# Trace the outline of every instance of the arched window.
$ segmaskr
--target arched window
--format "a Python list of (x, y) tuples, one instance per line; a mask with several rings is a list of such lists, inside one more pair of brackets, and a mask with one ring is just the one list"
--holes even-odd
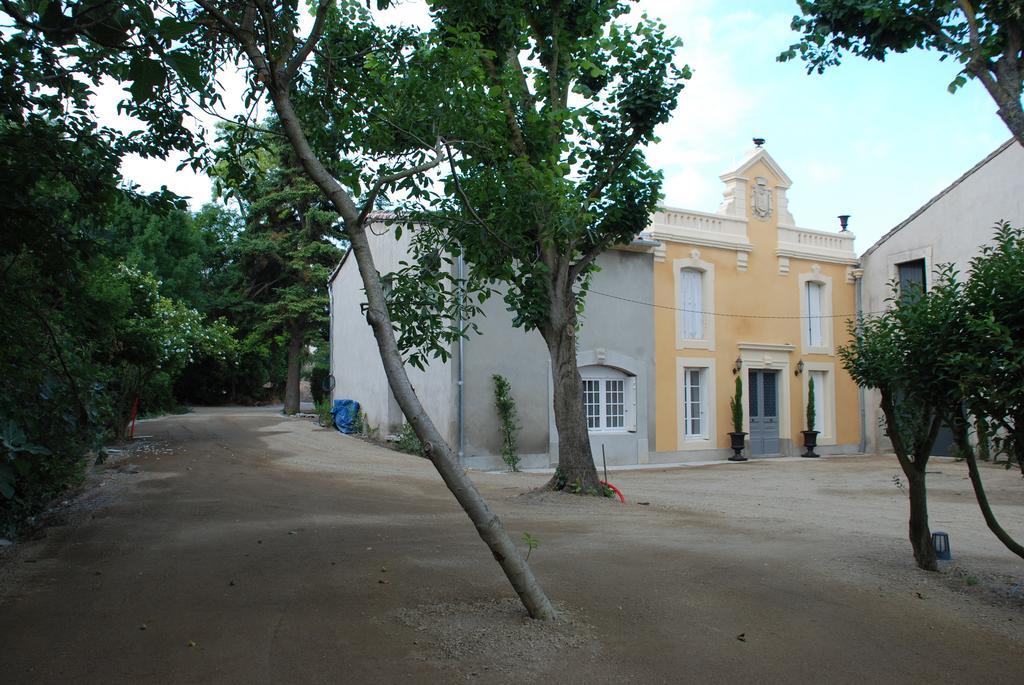
[(618, 432), (635, 431), (634, 409), (635, 399), (635, 378), (613, 367), (594, 365), (580, 368), (582, 383), (583, 401), (589, 432)]

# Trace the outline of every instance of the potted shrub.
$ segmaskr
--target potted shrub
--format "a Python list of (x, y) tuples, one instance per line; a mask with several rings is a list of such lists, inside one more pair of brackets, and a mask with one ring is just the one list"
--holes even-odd
[(807, 430), (803, 431), (805, 453), (800, 456), (808, 458), (815, 458), (820, 457), (814, 451), (819, 431), (815, 430), (816, 420), (814, 382), (812, 377), (808, 377), (808, 390), (806, 414), (807, 424)]
[(743, 430), (743, 415), (742, 382), (741, 377), (737, 375), (735, 383), (735, 393), (730, 401), (730, 405), (733, 431), (729, 433), (731, 444), (734, 454), (728, 458), (731, 461), (747, 461), (747, 458), (742, 454), (744, 447), (746, 434)]

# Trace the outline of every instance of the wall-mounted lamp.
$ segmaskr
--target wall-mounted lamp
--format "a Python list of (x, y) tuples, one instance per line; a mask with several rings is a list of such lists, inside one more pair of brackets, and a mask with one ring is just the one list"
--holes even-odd
[(848, 232), (848, 222), (851, 215), (839, 215), (838, 217), (840, 221), (840, 232)]
[(795, 375), (799, 376), (803, 373), (804, 369), (804, 364), (803, 360), (799, 360), (796, 365), (795, 370)]
[(734, 363), (732, 370), (733, 374), (738, 374), (742, 367), (742, 357), (737, 357)]

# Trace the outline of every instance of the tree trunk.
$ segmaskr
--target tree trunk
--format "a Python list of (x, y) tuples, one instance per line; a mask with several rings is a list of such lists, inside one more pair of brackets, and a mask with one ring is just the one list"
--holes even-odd
[(954, 421), (952, 428), (955, 441), (959, 450), (963, 454), (968, 466), (971, 481), (975, 496), (987, 525), (994, 535), (1012, 552), (1024, 559), (1024, 547), (1018, 543), (1003, 529), (994, 515), (985, 493), (978, 466), (976, 456), (968, 440), (965, 421)]
[(903, 440), (896, 418), (896, 413), (891, 392), (885, 387), (879, 388), (881, 395), (881, 406), (886, 422), (887, 430), (899, 463), (908, 480), (910, 505), (909, 536), (916, 563), (923, 570), (938, 571), (937, 561), (928, 521), (926, 481), (926, 466), (939, 429), (941, 425), (941, 417), (937, 415), (932, 417), (928, 434), (922, 442), (914, 448), (917, 452), (912, 454)]
[(300, 385), (302, 360), (305, 342), (302, 327), (299, 322), (294, 322), (290, 327), (287, 358), (287, 374), (284, 398), (284, 413), (288, 415), (297, 414), (300, 410)]
[(938, 571), (937, 559), (928, 522), (928, 517), (925, 467), (928, 459), (925, 459), (921, 465), (915, 464), (915, 469), (908, 473), (910, 502), (909, 535), (916, 563), (922, 570), (933, 571)]
[(549, 352), (553, 384), (553, 408), (558, 440), (558, 472), (548, 486), (556, 488), (563, 483), (566, 489), (583, 493), (601, 493), (601, 487), (591, 450), (588, 427), (583, 404), (582, 380), (578, 370), (576, 352), (576, 330), (575, 299), (570, 290), (569, 294), (557, 293), (552, 297), (549, 325), (541, 329)]
[(986, 60), (968, 63), (967, 70), (977, 77), (989, 93), (996, 105), (998, 114), (1013, 136), (1020, 144), (1024, 146), (1024, 111), (1021, 104), (1020, 66), (1014, 54), (1012, 61), (1007, 62), (1005, 57), (998, 60), (995, 75), (990, 70)]
[[(325, 194), (345, 221), (346, 230), (367, 297), (367, 318), (377, 342), (386, 376), (393, 395), (423, 446), (425, 455), (429, 458), (448, 487), (471, 520), (480, 537), (488, 546), (531, 617), (547, 620), (556, 618), (556, 612), (525, 560), (506, 532), (499, 518), (491, 511), (471, 480), (458, 463), (455, 453), (440, 434), (420, 402), (408, 377), (398, 348), (380, 280), (367, 239), (365, 225), (360, 221), (361, 213), (343, 187), (334, 179), (312, 151), (290, 102), (287, 87), (270, 89), (273, 103), (289, 141), (307, 174)], [(260, 54), (251, 43), (245, 48), (258, 69)]]

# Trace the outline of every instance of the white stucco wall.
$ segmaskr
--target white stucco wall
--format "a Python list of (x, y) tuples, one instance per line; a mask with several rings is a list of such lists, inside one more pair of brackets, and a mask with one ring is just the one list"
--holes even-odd
[[(401, 423), (400, 413), (390, 394), (376, 342), (360, 306), (366, 300), (354, 255), (349, 255), (343, 262), (330, 287), (331, 301), (330, 346), (331, 372), (336, 380), (332, 399), (354, 399), (359, 401), (370, 425), (380, 428), (382, 436), (397, 429)], [(424, 372), (407, 366), (408, 373), (418, 396), (434, 423), (452, 445), (455, 438), (454, 388), (451, 363), (433, 360)], [(408, 251), (409, 233), (405, 232), (400, 240), (395, 240), (393, 229), (376, 224), (375, 233), (369, 236), (376, 266), (381, 275), (394, 272)]]
[[(868, 312), (884, 311), (886, 298), (890, 296), (889, 282), (896, 276), (896, 264), (924, 258), (929, 287), (934, 269), (938, 264), (953, 263), (965, 279), (969, 274), (969, 261), (978, 254), (980, 246), (991, 241), (994, 224), (1005, 219), (1015, 225), (1024, 225), (1024, 148), (1018, 143), (1013, 142), (1003, 145), (989, 158), (945, 190), (900, 226), (869, 249), (862, 258), (863, 276), (863, 311)], [(878, 393), (870, 392), (867, 399), (867, 417), (868, 451), (887, 451), (889, 444), (879, 425), (880, 414)]]

